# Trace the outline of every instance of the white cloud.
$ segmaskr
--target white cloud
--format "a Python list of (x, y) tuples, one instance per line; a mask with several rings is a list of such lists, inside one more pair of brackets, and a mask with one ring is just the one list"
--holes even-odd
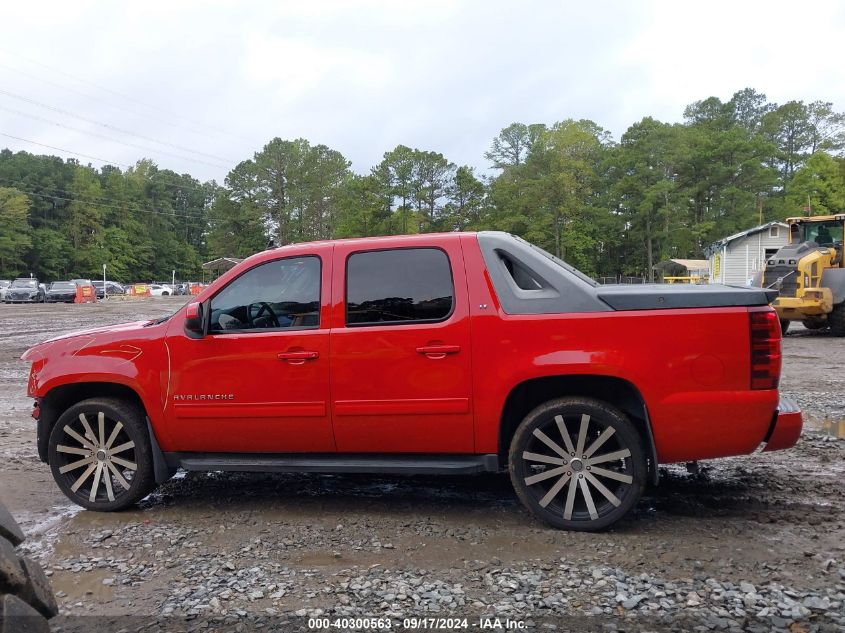
[[(647, 115), (676, 122), (689, 102), (715, 95), (727, 100), (735, 90), (751, 86), (777, 101), (826, 99), (845, 110), (845, 90), (837, 47), (845, 24), (842, 7), (829, 0), (806, 6), (786, 2), (636, 3), (609, 0), (575, 3), (482, 1), (327, 1), (242, 3), (217, 1), (112, 3), (83, 0), (71, 2), (0, 4), (0, 88), (200, 152), (227, 158), (226, 166), (212, 167), (197, 160), (181, 160), (148, 151), (161, 165), (220, 181), (232, 165), (250, 156), (274, 136), (324, 143), (343, 152), (360, 172), (367, 170), (397, 143), (441, 151), (453, 161), (485, 167), (483, 153), (498, 130), (514, 121), (549, 123), (569, 117), (592, 119), (618, 136), (632, 123)], [(142, 152), (126, 145), (44, 124), (0, 110), (0, 131), (126, 163), (134, 162)], [(30, 113), (78, 126), (78, 122), (33, 105)], [(38, 147), (0, 137), (0, 145), (40, 152)], [(20, 107), (22, 103), (0, 93), (0, 108)]]
[(389, 60), (372, 52), (343, 46), (323, 45), (316, 41), (299, 38), (279, 38), (262, 33), (249, 38), (246, 53), (242, 62), (243, 77), (253, 86), (253, 90), (268, 90), (284, 104), (295, 103), (299, 100), (316, 97), (320, 91), (337, 92), (340, 86), (346, 89), (381, 90), (390, 78), (392, 70)]
[(839, 49), (845, 21), (845, 7), (840, 2), (821, 0), (803, 5), (792, 2), (743, 2), (719, 0), (706, 3), (656, 2), (649, 12), (650, 20), (623, 50), (619, 61), (643, 72), (643, 82), (638, 92), (640, 113), (631, 115), (636, 118), (650, 113), (677, 119), (685, 105), (712, 95), (728, 100), (732, 93), (745, 87), (752, 87), (775, 101), (828, 99), (836, 101), (842, 109), (845, 105)]

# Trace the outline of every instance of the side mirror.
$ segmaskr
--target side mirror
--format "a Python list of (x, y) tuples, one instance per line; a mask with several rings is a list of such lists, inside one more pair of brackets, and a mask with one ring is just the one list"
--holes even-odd
[(188, 303), (186, 310), (186, 315), (184, 327), (186, 334), (192, 338), (202, 338), (205, 336), (204, 325), (204, 315), (203, 304), (196, 302)]

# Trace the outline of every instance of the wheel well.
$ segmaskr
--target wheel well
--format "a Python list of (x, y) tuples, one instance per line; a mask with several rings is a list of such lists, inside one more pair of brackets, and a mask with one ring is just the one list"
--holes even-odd
[(50, 433), (55, 423), (65, 410), (83, 400), (96, 397), (111, 397), (130, 401), (145, 412), (145, 408), (139, 395), (131, 388), (121, 384), (104, 382), (86, 382), (63, 385), (56, 387), (49, 391), (40, 403), (40, 412), (38, 422), (38, 451), (40, 459), (47, 462), (47, 446)]
[(526, 415), (539, 405), (553, 399), (569, 396), (577, 396), (594, 398), (616, 407), (630, 418), (640, 435), (649, 458), (649, 469), (652, 481), (657, 482), (657, 462), (656, 451), (647, 411), (642, 396), (634, 385), (623, 379), (607, 376), (577, 375), (575, 376), (552, 376), (533, 379), (521, 383), (514, 388), (507, 397), (500, 422), (499, 443), (499, 453), (500, 463), (506, 464), (511, 441), (517, 428)]

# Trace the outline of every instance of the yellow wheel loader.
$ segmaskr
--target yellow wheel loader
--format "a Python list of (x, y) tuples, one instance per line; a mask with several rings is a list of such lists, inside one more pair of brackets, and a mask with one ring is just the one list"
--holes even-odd
[(768, 259), (760, 281), (761, 286), (778, 290), (778, 296), (772, 304), (780, 319), (782, 331), (786, 332), (791, 321), (800, 321), (809, 329), (829, 328), (834, 336), (845, 336), (845, 263), (843, 259), (843, 234), (845, 230), (845, 213), (834, 215), (791, 218), (787, 219), (789, 230), (789, 243)]

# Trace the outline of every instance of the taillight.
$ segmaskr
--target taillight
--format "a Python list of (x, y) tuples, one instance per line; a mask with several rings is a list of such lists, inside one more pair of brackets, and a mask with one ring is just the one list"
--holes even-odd
[(777, 315), (774, 311), (749, 311), (750, 333), (750, 359), (751, 365), (750, 388), (754, 390), (769, 389), (777, 389), (781, 368), (781, 333), (779, 321)]

